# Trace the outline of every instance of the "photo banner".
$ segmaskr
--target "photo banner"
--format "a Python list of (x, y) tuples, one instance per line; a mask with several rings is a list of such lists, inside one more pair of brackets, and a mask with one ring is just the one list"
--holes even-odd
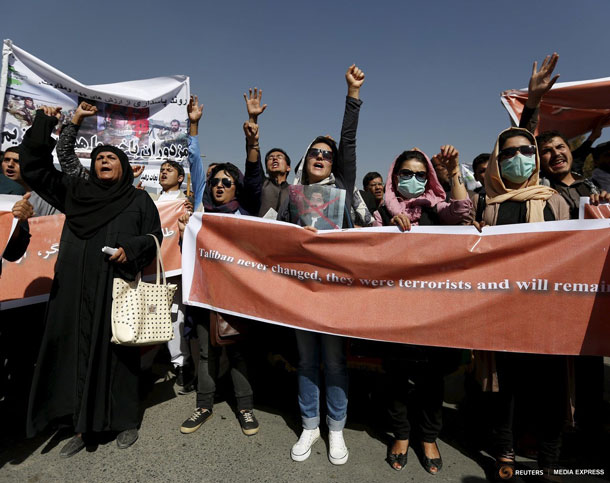
[(373, 228), (313, 233), (295, 225), (248, 217), (214, 214), (195, 214), (188, 224), (183, 245), (183, 296), (186, 303), (266, 322), (314, 331), (367, 339), (436, 346), (550, 354), (591, 354), (610, 355), (610, 263), (607, 256), (610, 243), (610, 220), (568, 221), (485, 227), (481, 235), (472, 227), (414, 227), (410, 232), (400, 233), (397, 228)]
[(1, 149), (19, 145), (27, 129), (31, 126), (37, 109), (44, 105), (62, 107), (62, 118), (55, 135), (59, 134), (61, 124), (69, 122), (80, 102), (85, 100), (98, 108), (97, 115), (86, 118), (82, 123), (76, 142), (76, 153), (84, 164), (89, 167), (89, 156), (95, 145), (110, 144), (126, 151), (132, 163), (150, 165), (157, 168), (148, 170), (148, 176), (143, 181), (144, 186), (160, 187), (151, 173), (157, 171), (161, 160), (172, 159), (185, 164), (188, 154), (187, 139), (188, 118), (186, 109), (190, 95), (189, 77), (180, 75), (100, 85), (85, 85), (63, 73), (13, 44), (10, 40), (5, 40), (3, 46), (2, 73), (0, 80), (0, 94), (2, 101), (0, 107)]
[[(65, 219), (64, 215), (49, 216), (29, 218), (29, 225), (31, 237), (27, 251), (22, 258), (14, 262), (2, 261), (2, 273), (0, 277), (0, 310), (41, 302), (47, 300), (50, 290), (63, 227)], [(167, 277), (181, 275), (181, 256), (178, 243), (179, 235), (177, 220), (185, 212), (184, 203), (181, 201), (155, 202), (159, 211), (164, 239), (160, 248)], [(156, 266), (154, 261), (144, 271), (144, 275), (153, 276), (156, 272)]]
[[(610, 126), (610, 77), (598, 79), (572, 82), (557, 83), (544, 96), (540, 106), (538, 127), (535, 134), (549, 130), (557, 130), (570, 139), (586, 133), (594, 129), (599, 121), (606, 118), (603, 126)], [(502, 92), (501, 101), (508, 112), (514, 125), (518, 125), (528, 96), (528, 89), (524, 88), (519, 90), (513, 89)]]

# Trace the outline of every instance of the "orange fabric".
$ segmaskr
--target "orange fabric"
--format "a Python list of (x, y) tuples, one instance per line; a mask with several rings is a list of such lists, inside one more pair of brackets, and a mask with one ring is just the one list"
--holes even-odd
[[(204, 214), (202, 228), (196, 236), (196, 250), (183, 254), (183, 263), (194, 263), (195, 268), (188, 298), (190, 302), (249, 317), (315, 331), (349, 336), (406, 343), (492, 350), (561, 354), (610, 354), (610, 326), (606, 323), (610, 305), (610, 293), (573, 292), (573, 283), (598, 284), (603, 280), (610, 282), (610, 265), (606, 261), (610, 229), (519, 233), (479, 236), (473, 228), (471, 234), (407, 233), (361, 230), (315, 234), (289, 224), (267, 223), (246, 217), (222, 217)], [(521, 290), (515, 282), (520, 281), (545, 289), (541, 279), (547, 280), (547, 290)], [(301, 278), (281, 273), (278, 267), (302, 271)], [(406, 287), (404, 281), (426, 282), (426, 286)], [(479, 282), (504, 284), (483, 289), (478, 286)], [(456, 284), (454, 289), (438, 288), (441, 283)], [(503, 228), (487, 227), (492, 233)]]
[(3, 253), (8, 243), (11, 232), (13, 220), (12, 212), (2, 211), (0, 214), (0, 254)]
[[(24, 257), (17, 263), (4, 263), (2, 275), (0, 279), (0, 302), (40, 296), (48, 294), (50, 290), (65, 217), (63, 214), (50, 216), (30, 218), (29, 223), (31, 237), (29, 246)], [(179, 233), (177, 223), (178, 217), (184, 213), (183, 200), (156, 203), (159, 211), (164, 238), (161, 248), (165, 271), (181, 270), (181, 256), (178, 243)], [(156, 266), (154, 262), (144, 270), (144, 275), (156, 273)]]
[[(610, 78), (605, 78), (577, 83), (558, 83), (544, 96), (540, 108), (540, 120), (537, 131), (558, 130), (569, 139), (583, 134), (592, 130), (601, 119), (610, 115)], [(527, 90), (507, 90), (501, 95), (506, 107), (517, 122), (520, 118), (527, 99)], [(603, 126), (610, 126), (610, 118), (609, 117)]]

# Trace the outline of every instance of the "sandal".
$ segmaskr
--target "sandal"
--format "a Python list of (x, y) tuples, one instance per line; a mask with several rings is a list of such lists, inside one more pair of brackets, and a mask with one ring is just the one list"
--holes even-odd
[[(434, 442), (436, 448), (439, 453), (439, 458), (428, 458), (425, 454), (425, 448), (423, 448), (423, 444), (422, 442), (423, 453), (422, 460), (422, 464), (425, 470), (430, 474), (435, 475), (439, 473), (442, 468), (443, 464), (442, 459), (440, 455), (440, 451), (436, 442)], [(431, 468), (436, 468), (436, 471), (435, 471)]]
[[(392, 454), (394, 453), (388, 453), (386, 460), (395, 471), (401, 471), (406, 466), (407, 462), (407, 453)], [(394, 465), (398, 463), (398, 467)]]
[(404, 453), (391, 453), (394, 446), (398, 440), (395, 440), (394, 444), (390, 448), (389, 446), (386, 460), (395, 471), (401, 471), (406, 466), (407, 462), (408, 450), (409, 442), (407, 439), (407, 447)]
[(495, 460), (495, 464), (496, 474), (502, 480), (507, 480), (512, 478), (514, 474), (515, 470), (515, 455), (514, 450), (510, 450), (497, 456)]

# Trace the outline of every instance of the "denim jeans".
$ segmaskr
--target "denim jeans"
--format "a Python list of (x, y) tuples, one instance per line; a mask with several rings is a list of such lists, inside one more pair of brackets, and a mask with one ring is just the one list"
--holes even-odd
[(298, 379), (299, 392), (298, 400), (302, 418), (303, 429), (314, 429), (318, 427), (320, 422), (319, 402), (320, 388), (320, 360), (323, 364), (326, 394), (327, 416), (327, 424), (330, 431), (341, 431), (345, 425), (347, 409), (348, 378), (345, 349), (345, 341), (342, 337), (299, 330), (295, 330), (299, 356)]

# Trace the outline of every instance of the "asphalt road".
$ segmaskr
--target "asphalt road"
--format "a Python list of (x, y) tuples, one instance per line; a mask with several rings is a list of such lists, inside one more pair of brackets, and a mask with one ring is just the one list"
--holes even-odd
[[(343, 466), (332, 466), (327, 457), (327, 437), (317, 442), (310, 458), (301, 464), (291, 461), (289, 452), (299, 433), (296, 387), (293, 375), (274, 372), (266, 375), (259, 387), (265, 387), (263, 394), (257, 394), (255, 412), (260, 424), (260, 432), (252, 437), (243, 436), (230, 403), (222, 400), (216, 403), (213, 417), (194, 433), (185, 436), (179, 432), (180, 424), (193, 412), (195, 394), (177, 396), (172, 379), (162, 370), (147, 399), (139, 439), (131, 448), (120, 450), (112, 438), (108, 438), (68, 459), (59, 459), (59, 451), (70, 434), (49, 432), (31, 440), (21, 440), (4, 446), (0, 454), (0, 481), (21, 482), (149, 482), (153, 481), (182, 482), (367, 482), (452, 482), (475, 483), (487, 481), (485, 470), (493, 460), (468, 448), (471, 432), (462, 413), (455, 404), (447, 403), (445, 409), (445, 424), (439, 446), (445, 465), (438, 476), (428, 475), (420, 464), (416, 453), (410, 448), (408, 464), (402, 472), (396, 472), (384, 461), (389, 437), (377, 423), (379, 407), (363, 392), (350, 393), (350, 408), (345, 436), (350, 453), (348, 462)], [(448, 400), (460, 399), (460, 377), (448, 381)], [(572, 476), (563, 481), (580, 483), (608, 481), (608, 477)], [(362, 387), (374, 386), (379, 377), (370, 373)], [(533, 461), (522, 459), (522, 471), (536, 467)], [(541, 481), (536, 477), (528, 479), (515, 478), (511, 481)]]

